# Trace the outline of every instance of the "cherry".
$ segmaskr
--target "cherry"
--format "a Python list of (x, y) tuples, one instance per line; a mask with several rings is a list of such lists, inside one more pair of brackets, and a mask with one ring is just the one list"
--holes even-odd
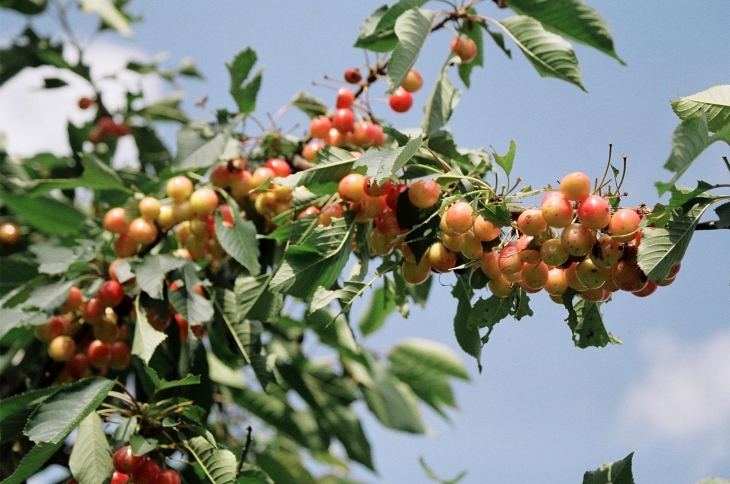
[(565, 176), (560, 183), (560, 192), (566, 199), (574, 201), (580, 201), (589, 195), (591, 190), (591, 181), (583, 172), (574, 172)]
[(43, 342), (50, 342), (58, 336), (63, 335), (68, 329), (69, 323), (67, 319), (59, 316), (52, 316), (48, 322), (35, 326), (34, 331), (36, 338)]
[(126, 211), (122, 208), (119, 207), (108, 210), (103, 219), (103, 223), (104, 229), (110, 232), (120, 234), (127, 233), (129, 227), (125, 219)]
[(419, 262), (404, 260), (402, 267), (402, 274), (405, 281), (411, 284), (416, 285), (420, 284), (426, 281), (430, 277), (431, 268), (428, 257), (424, 255)]
[(591, 259), (587, 258), (577, 264), (576, 271), (577, 276), (581, 283), (589, 289), (596, 289), (602, 287), (606, 281), (608, 276), (608, 270), (597, 266)]
[(593, 247), (589, 256), (591, 260), (596, 266), (608, 269), (613, 267), (617, 264), (624, 254), (624, 251), (619, 241), (612, 237), (607, 236), (603, 236), (598, 239)]
[(545, 263), (551, 266), (559, 266), (565, 263), (568, 259), (570, 255), (568, 253), (563, 247), (560, 239), (551, 239), (542, 243), (540, 247), (540, 256)]
[(472, 229), (474, 233), (480, 240), (485, 241), (490, 241), (496, 239), (501, 233), (501, 227), (495, 227), (491, 222), (487, 221), (479, 214), (474, 220), (473, 224)]
[(461, 243), (464, 237), (464, 234), (454, 234), (450, 232), (442, 231), (441, 238), (442, 243), (450, 250), (454, 252), (461, 252)]
[(351, 84), (355, 84), (359, 83), (362, 79), (362, 75), (359, 69), (353, 68), (348, 68), (344, 73), (344, 78), (347, 83)]
[(403, 113), (408, 111), (411, 107), (413, 103), (413, 98), (411, 93), (407, 91), (402, 87), (397, 87), (389, 99), (389, 104), (392, 110), (399, 113)]
[(393, 249), (394, 245), (391, 239), (390, 239), (378, 229), (376, 228), (371, 231), (369, 238), (369, 242), (372, 252), (377, 255), (382, 256), (388, 255)]
[(327, 138), (329, 132), (332, 127), (332, 121), (326, 116), (321, 115), (312, 119), (310, 123), (310, 134), (312, 138), (319, 139), (323, 139)]
[(264, 190), (269, 188), (270, 184), (270, 180), (276, 177), (274, 170), (267, 166), (260, 166), (255, 169), (251, 176), (250, 182), (251, 182), (251, 188), (262, 189)]
[(113, 465), (116, 470), (122, 473), (131, 474), (140, 468), (145, 461), (144, 456), (135, 456), (132, 451), (131, 446), (127, 445), (120, 448), (113, 454)]
[(381, 184), (377, 184), (373, 178), (367, 177), (363, 180), (363, 189), (365, 194), (371, 197), (377, 197), (381, 196), (386, 195), (391, 191), (392, 183), (390, 180), (387, 180)]
[(139, 244), (146, 245), (153, 243), (156, 239), (158, 234), (158, 230), (155, 224), (143, 218), (137, 218), (130, 222), (128, 236), (135, 242)]
[(88, 374), (89, 368), (88, 360), (87, 356), (83, 353), (76, 353), (69, 358), (67, 362), (66, 366), (70, 375), (76, 380), (84, 378)]
[(372, 197), (365, 195), (360, 202), (359, 212), (365, 219), (373, 219), (382, 215), (387, 208), (385, 197), (386, 196)]
[(234, 175), (229, 168), (229, 163), (218, 163), (211, 168), (209, 175), (209, 179), (212, 185), (216, 187), (223, 188), (228, 187)]
[(356, 125), (354, 132), (352, 134), (352, 142), (357, 145), (362, 146), (371, 146), (375, 142), (376, 132), (374, 128), (374, 124), (368, 121), (364, 121)]
[(111, 484), (125, 484), (129, 482), (129, 476), (126, 474), (122, 473), (118, 471), (115, 471), (112, 476), (110, 483)]
[(208, 187), (204, 187), (194, 191), (190, 197), (190, 204), (192, 209), (195, 214), (200, 215), (213, 214), (218, 205), (219, 201), (218, 196), (214, 190)]
[(511, 282), (506, 279), (504, 275), (500, 275), (500, 277), (490, 280), (488, 284), (489, 289), (493, 295), (499, 298), (503, 298), (507, 297), (512, 294), (514, 288)]
[(427, 255), (428, 261), (433, 270), (443, 273), (449, 271), (455, 267), (457, 259), (456, 253), (449, 251), (442, 242), (434, 242), (429, 248)]
[(477, 56), (477, 44), (471, 39), (464, 36), (458, 36), (451, 40), (450, 45), (450, 50), (458, 55), (463, 64), (469, 63)]
[(146, 460), (132, 473), (132, 477), (135, 484), (157, 484), (160, 473), (161, 472), (158, 464), (150, 460)]
[(469, 203), (459, 201), (452, 204), (447, 210), (444, 215), (444, 219), (445, 223), (452, 232), (456, 234), (462, 234), (467, 232), (473, 226), (473, 209)]
[(461, 239), (459, 247), (461, 253), (470, 260), (481, 260), (484, 253), (484, 251), (481, 240), (471, 230), (461, 235)]
[(657, 290), (658, 284), (651, 281), (648, 281), (645, 287), (637, 291), (634, 291), (631, 293), (638, 297), (646, 297), (652, 294)]
[(360, 202), (366, 195), (364, 187), (365, 179), (363, 175), (355, 173), (350, 173), (340, 180), (338, 187), (338, 193), (343, 200), (350, 202)]
[(535, 264), (539, 263), (542, 259), (539, 251), (539, 247), (537, 243), (533, 243), (534, 239), (533, 236), (521, 235), (516, 244), (519, 254), (521, 260), (526, 263)]
[(413, 184), (408, 190), (408, 197), (411, 203), (418, 208), (424, 209), (433, 206), (438, 200), (440, 193), (440, 189), (437, 183), (429, 179), (420, 179), (413, 183)]
[(69, 291), (63, 310), (65, 312), (73, 312), (81, 309), (83, 305), (83, 294), (79, 288), (73, 285)]
[(489, 251), (484, 253), (481, 259), (480, 267), (484, 274), (491, 279), (495, 279), (501, 277), (502, 273), (499, 264), (499, 254), (493, 251)]
[(302, 150), (302, 156), (305, 160), (310, 161), (315, 161), (317, 154), (317, 152), (323, 148), (323, 144), (321, 141), (317, 142), (313, 141), (306, 144)]
[(567, 226), (572, 222), (573, 216), (573, 209), (570, 201), (557, 192), (550, 192), (543, 198), (541, 206), (541, 212), (548, 225), (555, 228), (562, 228)]
[(547, 223), (544, 218), (541, 211), (536, 209), (527, 209), (520, 214), (517, 221), (518, 228), (523, 234), (531, 236), (538, 236), (547, 229)]
[(131, 354), (130, 349), (126, 343), (122, 341), (118, 341), (110, 344), (110, 350), (111, 354), (109, 363), (109, 367), (116, 370), (123, 370), (127, 368), (131, 361)]
[(285, 160), (278, 158), (271, 158), (267, 160), (266, 165), (268, 167), (273, 171), (276, 177), (285, 177), (291, 174), (291, 168), (289, 164)]
[(320, 209), (318, 207), (314, 206), (310, 206), (298, 214), (297, 218), (300, 219), (309, 216), (317, 215), (320, 213)]
[(505, 275), (512, 275), (517, 273), (522, 270), (523, 264), (519, 254), (519, 250), (516, 245), (509, 245), (500, 250), (498, 262), (501, 272)]
[(620, 261), (612, 270), (611, 275), (613, 281), (619, 289), (630, 292), (634, 292), (642, 290), (647, 285), (647, 281), (646, 277), (641, 270), (638, 265), (624, 261)]
[(103, 341), (96, 339), (90, 343), (87, 349), (87, 355), (89, 363), (92, 367), (99, 369), (104, 369), (109, 365), (111, 358), (111, 346)]
[(119, 282), (112, 280), (104, 282), (100, 287), (97, 293), (97, 298), (103, 307), (113, 308), (120, 304), (124, 296), (124, 290), (122, 286)]
[(171, 469), (166, 469), (168, 470), (161, 471), (157, 479), (156, 484), (181, 484), (181, 480), (179, 475), (176, 471)]
[(354, 101), (355, 97), (353, 91), (346, 87), (344, 87), (339, 89), (336, 101), (336, 109), (349, 109)]
[[(325, 207), (320, 211), (319, 220), (319, 224), (325, 226), (331, 225), (333, 218), (340, 218), (343, 216), (344, 208), (341, 204), (332, 204)], [(312, 208), (317, 208), (315, 207), (309, 207)]]
[(17, 244), (20, 239), (20, 232), (19, 227), (15, 224), (11, 222), (7, 222), (0, 225), (0, 243), (8, 247), (11, 247)]
[(410, 93), (416, 92), (422, 87), (423, 83), (423, 79), (420, 73), (416, 69), (411, 69), (401, 85), (402, 88)]
[(544, 290), (549, 294), (553, 296), (560, 296), (566, 292), (569, 286), (566, 275), (564, 270), (557, 268), (549, 269), (548, 278), (544, 286)]
[(184, 176), (180, 175), (172, 178), (167, 182), (166, 189), (167, 196), (177, 203), (180, 203), (186, 200), (193, 193), (193, 184), (191, 180)]
[(602, 229), (608, 225), (611, 219), (611, 212), (609, 203), (603, 198), (597, 195), (589, 195), (580, 201), (577, 211), (578, 217), (581, 223), (587, 228), (593, 230), (598, 230)]
[(549, 274), (549, 268), (543, 261), (533, 264), (525, 264), (522, 269), (522, 281), (531, 289), (542, 289), (547, 282)]
[(153, 197), (145, 197), (138, 203), (138, 209), (143, 218), (148, 220), (153, 221), (157, 220), (160, 214), (161, 206), (159, 200)]
[(583, 224), (573, 223), (566, 227), (561, 234), (561, 243), (568, 254), (575, 256), (583, 256), (589, 253), (596, 240), (595, 235), (587, 228)]
[(78, 107), (83, 110), (88, 109), (95, 101), (92, 99), (88, 97), (83, 97), (78, 100)]
[(195, 214), (192, 207), (191, 203), (188, 201), (184, 201), (180, 203), (176, 203), (172, 208), (172, 211), (175, 221), (179, 223), (187, 221), (193, 218)]
[(395, 211), (397, 206), (398, 199), (401, 193), (407, 190), (409, 188), (404, 184), (393, 184), (389, 189), (386, 195), (386, 203), (389, 209)]
[(620, 242), (629, 242), (635, 239), (639, 233), (639, 225), (641, 221), (641, 217), (633, 210), (629, 209), (619, 209), (612, 215), (608, 226), (608, 230), (611, 234), (613, 238)]
[[(347, 108), (338, 108), (332, 118), (332, 123), (334, 128), (340, 133), (344, 133), (353, 132), (355, 125), (355, 117), (354, 113), (351, 109)], [(333, 146), (337, 146), (337, 144), (330, 142)]]
[(93, 297), (84, 303), (84, 305), (82, 308), (82, 316), (85, 321), (92, 324), (97, 322), (101, 320), (104, 314), (105, 307), (97, 297)]
[(48, 349), (48, 354), (53, 360), (63, 362), (69, 360), (76, 350), (76, 345), (74, 339), (68, 336), (61, 335), (55, 337), (50, 343)]

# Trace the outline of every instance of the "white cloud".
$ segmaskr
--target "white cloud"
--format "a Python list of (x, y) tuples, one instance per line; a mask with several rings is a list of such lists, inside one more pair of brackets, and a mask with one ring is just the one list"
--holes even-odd
[(717, 333), (698, 343), (689, 343), (664, 332), (648, 334), (641, 343), (641, 349), (647, 361), (646, 372), (637, 383), (630, 388), (624, 396), (620, 410), (619, 431), (646, 441), (682, 441), (705, 442), (708, 453), (722, 459), (730, 459), (730, 441), (728, 437), (730, 430), (730, 330)]
[[(83, 79), (67, 71), (47, 66), (33, 69), (26, 69), (0, 87), (0, 131), (6, 135), (6, 146), (9, 154), (25, 157), (41, 152), (49, 152), (59, 155), (70, 154), (66, 128), (68, 120), (78, 125), (93, 118), (93, 108), (85, 111), (77, 107), (78, 98), (95, 95), (92, 87)], [(126, 105), (125, 90), (142, 91), (145, 104), (158, 99), (163, 95), (163, 82), (155, 76), (141, 76), (123, 69), (129, 60), (147, 61), (150, 57), (138, 50), (124, 45), (98, 41), (91, 45), (84, 53), (86, 63), (90, 65), (92, 77), (100, 90), (106, 106), (112, 113)], [(137, 150), (133, 142), (121, 142), (115, 158), (115, 165), (126, 164), (137, 158)], [(59, 77), (69, 84), (59, 89), (43, 89), (43, 78)], [(72, 61), (77, 54), (74, 50), (66, 47), (64, 54)], [(116, 81), (107, 77), (117, 74)]]

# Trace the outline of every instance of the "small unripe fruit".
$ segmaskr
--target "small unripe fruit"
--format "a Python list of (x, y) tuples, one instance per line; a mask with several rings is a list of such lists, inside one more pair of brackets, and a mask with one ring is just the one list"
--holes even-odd
[(500, 269), (504, 275), (511, 275), (515, 274), (521, 270), (523, 265), (523, 262), (520, 257), (518, 248), (514, 245), (508, 245), (501, 250), (499, 254), (499, 265)]
[(541, 212), (548, 225), (555, 228), (562, 228), (567, 226), (572, 222), (573, 216), (573, 209), (570, 201), (556, 192), (552, 192), (544, 197), (541, 206)]
[(462, 234), (467, 232), (473, 226), (473, 209), (469, 203), (463, 202), (457, 202), (450, 205), (444, 215), (444, 219), (447, 226), (456, 234)]
[(112, 233), (121, 234), (127, 233), (129, 227), (125, 219), (126, 214), (124, 209), (120, 207), (109, 209), (105, 215), (103, 221), (104, 229)]
[(507, 297), (512, 294), (514, 287), (510, 281), (508, 281), (503, 275), (498, 278), (491, 279), (488, 284), (489, 289), (493, 295), (499, 298), (503, 298)]
[(193, 193), (193, 184), (191, 180), (184, 176), (180, 175), (174, 177), (169, 180), (166, 186), (166, 190), (167, 196), (177, 203), (180, 203), (186, 200)]
[(401, 85), (403, 89), (411, 93), (417, 92), (421, 88), (423, 84), (423, 79), (420, 73), (416, 69), (411, 69)]
[(68, 336), (61, 335), (55, 337), (50, 343), (48, 349), (48, 353), (51, 358), (56, 361), (63, 362), (68, 361), (75, 352), (76, 350), (76, 345), (74, 339)]
[(416, 285), (420, 284), (426, 281), (430, 275), (431, 267), (428, 258), (424, 255), (418, 263), (407, 260), (403, 262), (402, 269), (402, 274), (405, 281), (411, 284)]
[(545, 263), (551, 266), (559, 266), (565, 263), (568, 259), (570, 255), (568, 253), (563, 247), (560, 239), (551, 239), (542, 243), (540, 250), (540, 256)]
[(413, 184), (408, 190), (408, 197), (411, 203), (418, 208), (424, 209), (433, 206), (438, 200), (440, 193), (440, 189), (437, 183), (428, 179), (420, 179), (413, 183)]
[(195, 214), (200, 215), (213, 214), (219, 202), (218, 196), (214, 190), (208, 187), (204, 187), (194, 191), (190, 197), (190, 204), (192, 209)]
[(138, 207), (139, 211), (143, 218), (148, 220), (153, 221), (157, 220), (160, 214), (161, 206), (159, 200), (153, 197), (145, 197), (139, 202)]
[(591, 187), (591, 181), (583, 172), (575, 172), (567, 175), (561, 180), (560, 187), (560, 191), (563, 197), (569, 200), (575, 201), (579, 201), (590, 195)]
[(229, 165), (226, 161), (226, 163), (219, 163), (213, 166), (209, 174), (209, 180), (213, 186), (221, 188), (225, 188), (229, 186), (230, 182), (233, 177), (233, 173), (229, 170)]
[(596, 240), (595, 235), (587, 228), (583, 224), (574, 223), (566, 227), (561, 234), (561, 243), (568, 254), (575, 256), (583, 256), (589, 253)]
[(450, 50), (458, 55), (463, 64), (469, 63), (477, 56), (477, 44), (470, 38), (463, 36), (457, 36), (450, 43)]
[(491, 241), (497, 238), (501, 233), (501, 227), (495, 227), (491, 222), (487, 221), (479, 214), (474, 220), (472, 229), (474, 233), (480, 240), (485, 241)]
[(547, 223), (544, 218), (541, 211), (536, 209), (527, 209), (521, 213), (517, 221), (518, 228), (523, 234), (531, 236), (537, 236), (547, 229)]
[(429, 247), (428, 254), (428, 262), (435, 271), (443, 273), (449, 271), (455, 267), (457, 258), (455, 253), (451, 252), (440, 242), (435, 242)]
[(560, 296), (566, 292), (569, 286), (564, 270), (557, 268), (552, 268), (548, 274), (548, 279), (544, 286), (544, 290), (549, 294), (555, 296)]
[(135, 242), (142, 245), (148, 245), (152, 243), (156, 240), (158, 233), (157, 227), (151, 222), (143, 218), (135, 218), (130, 224), (128, 234), (131, 239)]

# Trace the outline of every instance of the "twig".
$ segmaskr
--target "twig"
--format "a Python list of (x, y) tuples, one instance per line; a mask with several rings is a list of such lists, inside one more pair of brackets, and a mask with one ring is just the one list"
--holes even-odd
[(246, 441), (244, 446), (239, 464), (237, 471), (237, 474), (241, 474), (243, 466), (250, 448), (252, 440), (252, 427), (249, 425), (247, 428), (247, 434)]

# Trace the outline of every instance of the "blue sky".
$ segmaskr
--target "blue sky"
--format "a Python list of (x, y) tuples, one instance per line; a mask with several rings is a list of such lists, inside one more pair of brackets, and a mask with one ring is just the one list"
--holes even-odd
[[(573, 347), (563, 310), (541, 293), (532, 299), (533, 319), (500, 322), (483, 352), (484, 373), (478, 375), (474, 361), (463, 355), (473, 381), (457, 385), (456, 395), (460, 408), (447, 424), (425, 409), (433, 435), (419, 438), (387, 430), (366, 415), (367, 432), (374, 444), (377, 477), (359, 469), (357, 475), (373, 482), (425, 482), (417, 461), (420, 455), (442, 476), (453, 476), (462, 470), (469, 471), (465, 483), (524, 482), (580, 482), (583, 472), (635, 451), (634, 470), (637, 484), (690, 483), (711, 475), (730, 478), (730, 258), (727, 254), (728, 234), (703, 232), (694, 238), (676, 283), (643, 300), (621, 293), (603, 311), (610, 332), (624, 339), (624, 346), (582, 350)], [(644, 2), (592, 2), (612, 29), (617, 52), (628, 63), (626, 67), (592, 49), (576, 46), (587, 94), (561, 80), (541, 79), (513, 45), (513, 61), (487, 42), (484, 69), (477, 69), (449, 125), (459, 144), (467, 147), (492, 146), (504, 153), (512, 138), (518, 145), (514, 171), (535, 187), (557, 182), (567, 172), (581, 170), (593, 177), (602, 175), (609, 141), (614, 143), (614, 155), (628, 154), (625, 206), (657, 202), (653, 182), (671, 178), (661, 167), (668, 156), (670, 136), (678, 122), (668, 101), (730, 81), (729, 30), (730, 4), (725, 0), (690, 2), (675, 0)], [(380, 2), (205, 2), (161, 0), (131, 4), (146, 20), (135, 27), (134, 42), (103, 35), (93, 57), (103, 66), (123, 61), (133, 48), (140, 57), (166, 50), (171, 67), (191, 56), (207, 80), (185, 82), (187, 112), (199, 119), (209, 115), (192, 104), (206, 94), (209, 108), (231, 107), (225, 63), (248, 44), (256, 50), (265, 69), (257, 116), (264, 120), (302, 88), (333, 104), (334, 91), (311, 86), (311, 82), (363, 63), (363, 54), (351, 47), (362, 21)], [(51, 132), (53, 116), (84, 117), (58, 104), (46, 105), (42, 94), (17, 81), (0, 88), (0, 130), (7, 132), (10, 152), (22, 153), (39, 142), (30, 111), (46, 109), (48, 125), (44, 138), (53, 147), (64, 134)], [(381, 349), (409, 336), (432, 338), (457, 349), (451, 326), (456, 306), (448, 288), (434, 284), (432, 299), (425, 309), (415, 308), (407, 321), (395, 316), (367, 344)], [(681, 180), (691, 186), (698, 179), (727, 184), (729, 175), (720, 158), (730, 154), (727, 146), (716, 145), (707, 150)], [(416, 65), (429, 87), (446, 56), (450, 32), (433, 35)], [(414, 108), (407, 114), (394, 114), (381, 105), (379, 113), (402, 128), (418, 126), (427, 94), (426, 89), (415, 96)], [(0, 32), (5, 40), (22, 26), (22, 18), (4, 12)], [(478, 12), (500, 19), (510, 13), (484, 1)], [(292, 112), (281, 119), (286, 128), (306, 121)], [(145, 89), (159, 95), (162, 85), (148, 80)], [(58, 32), (54, 22), (38, 22), (39, 29)], [(442, 276), (440, 283), (447, 287), (453, 280)], [(79, 91), (67, 95), (71, 105)]]

